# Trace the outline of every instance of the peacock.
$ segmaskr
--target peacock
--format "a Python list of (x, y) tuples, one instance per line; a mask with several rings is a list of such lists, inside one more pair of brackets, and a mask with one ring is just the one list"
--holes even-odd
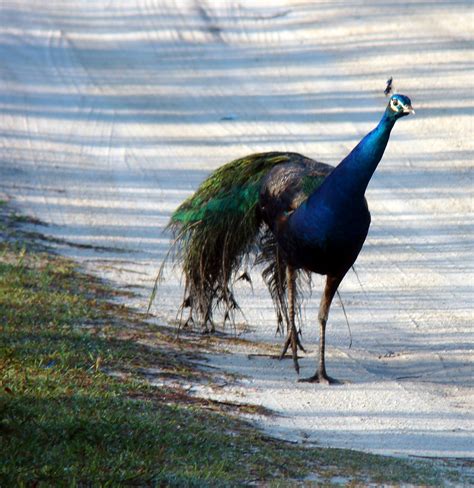
[(301, 381), (329, 384), (338, 382), (327, 374), (325, 362), (325, 333), (331, 303), (341, 282), (356, 260), (367, 236), (371, 219), (365, 195), (366, 188), (383, 155), (396, 120), (414, 112), (409, 97), (393, 93), (380, 121), (336, 167), (315, 160), (293, 152), (267, 152), (249, 155), (219, 167), (199, 187), (195, 193), (181, 204), (171, 216), (169, 227), (174, 234), (172, 259), (182, 264), (185, 281), (182, 309), (189, 308), (187, 323), (197, 321), (207, 330), (215, 331), (213, 314), (219, 307), (223, 311), (224, 321), (232, 317), (239, 308), (232, 287), (238, 279), (251, 281), (248, 269), (253, 263), (262, 264), (262, 275), (273, 300), (279, 329), (287, 327), (281, 358), (291, 349), (295, 370), (299, 373), (298, 350), (304, 350), (295, 320), (302, 285), (315, 273), (327, 276), (318, 314), (320, 332), (318, 364), (314, 375)]

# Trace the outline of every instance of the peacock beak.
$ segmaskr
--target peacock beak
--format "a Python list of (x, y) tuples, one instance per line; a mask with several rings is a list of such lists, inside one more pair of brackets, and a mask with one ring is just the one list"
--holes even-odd
[(415, 114), (415, 111), (411, 105), (405, 105), (403, 108), (403, 112), (407, 114)]

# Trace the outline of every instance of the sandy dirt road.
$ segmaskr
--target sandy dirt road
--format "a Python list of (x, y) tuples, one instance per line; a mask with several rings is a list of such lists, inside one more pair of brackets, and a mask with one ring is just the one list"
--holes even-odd
[[(393, 75), (397, 90), (411, 96), (417, 115), (398, 122), (383, 160), (367, 192), (373, 224), (357, 266), (360, 282), (351, 273), (340, 288), (354, 335), (352, 349), (340, 304), (335, 303), (328, 328), (328, 372), (346, 383), (334, 389), (298, 384), (289, 363), (248, 356), (248, 349), (209, 358), (214, 365), (245, 376), (240, 382), (212, 395), (261, 404), (280, 414), (258, 422), (275, 435), (307, 442), (387, 453), (474, 458), (472, 189), (474, 57), (472, 47), (473, 10), (468, 1), (373, 2), (184, 0), (128, 0), (79, 2), (52, 0), (41, 6), (30, 0), (9, 0), (0, 3), (0, 189), (21, 210), (49, 224), (40, 231), (83, 247), (63, 245), (59, 248), (117, 286), (139, 292), (130, 304), (145, 308), (156, 271), (168, 248), (169, 236), (162, 231), (173, 209), (196, 188), (209, 172), (225, 162), (251, 152), (290, 149), (335, 165), (378, 121), (386, 103), (383, 93), (386, 78)], [(278, 343), (272, 306), (256, 271), (253, 294), (244, 286), (239, 290), (248, 324), (242, 337), (261, 343)], [(305, 301), (303, 339), (310, 352), (302, 359), (302, 375), (313, 373), (317, 341), (316, 312), (321, 282), (317, 277), (313, 297)], [(181, 296), (179, 274), (169, 271), (153, 313), (161, 324), (174, 319)]]

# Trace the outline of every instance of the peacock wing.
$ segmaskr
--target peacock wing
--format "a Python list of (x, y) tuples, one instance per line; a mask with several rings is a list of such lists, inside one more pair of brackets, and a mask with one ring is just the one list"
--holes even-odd
[(172, 215), (170, 225), (184, 225), (200, 221), (204, 218), (209, 218), (214, 215), (221, 218), (224, 212), (246, 213), (257, 204), (262, 178), (276, 165), (288, 162), (291, 158), (287, 153), (273, 152), (252, 154), (235, 160), (220, 167), (205, 179), (195, 193), (181, 204)]
[(272, 230), (302, 204), (321, 184), (334, 167), (305, 157), (295, 153), (289, 153), (290, 161), (277, 165), (269, 171), (262, 182), (259, 199), (259, 205), (263, 219)]

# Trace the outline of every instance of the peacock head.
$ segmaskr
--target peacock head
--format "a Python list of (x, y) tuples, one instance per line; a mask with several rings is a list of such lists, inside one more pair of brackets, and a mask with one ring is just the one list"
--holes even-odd
[(399, 94), (394, 94), (390, 99), (389, 103), (386, 110), (386, 114), (391, 118), (396, 120), (404, 116), (406, 116), (412, 113), (414, 114), (415, 112), (411, 104), (411, 100), (407, 96)]

